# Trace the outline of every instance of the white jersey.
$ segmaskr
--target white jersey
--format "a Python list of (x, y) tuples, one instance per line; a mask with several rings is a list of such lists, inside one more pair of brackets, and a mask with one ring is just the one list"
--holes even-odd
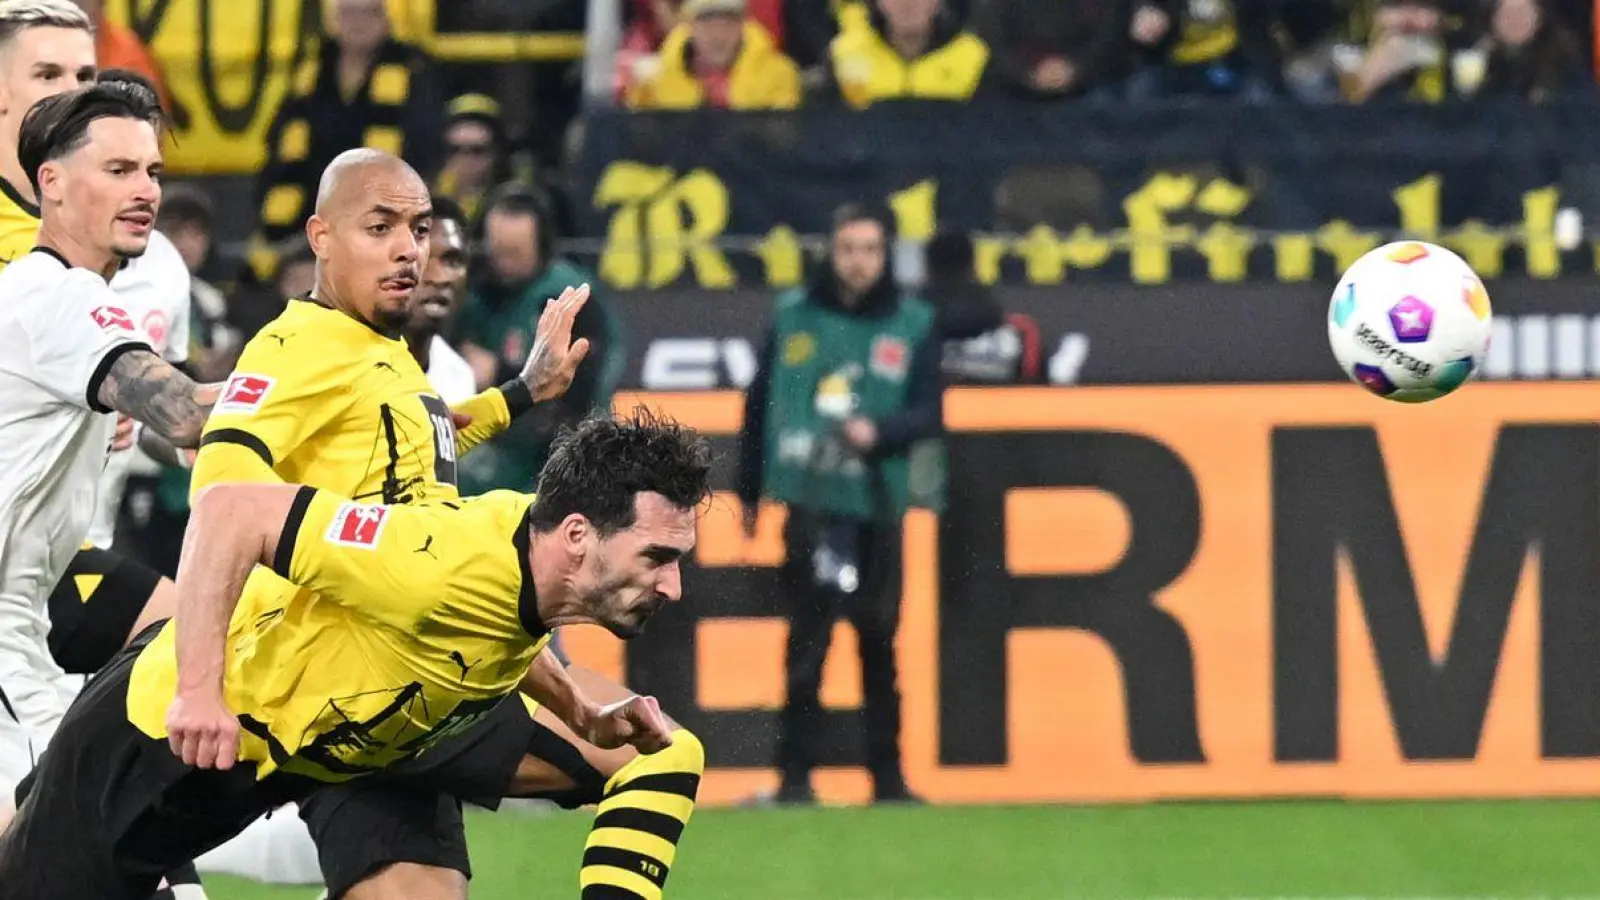
[[(152, 231), (146, 254), (132, 260), (113, 277), (110, 286), (144, 340), (168, 361), (177, 364), (187, 361), (189, 348), (191, 277), (183, 258), (169, 239), (158, 231)], [(117, 514), (129, 474), (139, 468), (151, 475), (160, 468), (134, 446), (112, 454), (100, 478), (97, 510), (86, 540), (97, 547), (109, 548), (113, 541)]]
[(99, 388), (115, 359), (131, 349), (148, 349), (128, 311), (102, 278), (89, 270), (71, 268), (53, 252), (35, 249), (0, 272), (0, 480), (0, 693), (0, 787), (17, 774), (6, 745), (19, 743), (18, 732), (37, 748), (56, 727), (70, 697), (62, 684), (63, 675), (48, 651), (47, 599), (85, 537), (94, 514), (96, 487), (113, 436), (114, 418), (97, 400)]
[(475, 376), (470, 364), (441, 337), (434, 335), (429, 351), (429, 364), (426, 376), (431, 384), (445, 402), (452, 405), (468, 399), (477, 393)]

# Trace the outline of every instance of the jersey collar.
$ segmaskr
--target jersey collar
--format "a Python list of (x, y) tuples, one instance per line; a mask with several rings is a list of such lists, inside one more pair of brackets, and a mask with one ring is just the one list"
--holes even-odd
[(526, 515), (519, 517), (512, 543), (517, 553), (521, 574), (521, 584), (517, 603), (519, 619), (526, 633), (537, 640), (549, 632), (539, 615), (536, 588), (530, 562), (531, 525), (530, 518), (532, 508), (531, 503)]
[(42, 212), (38, 205), (23, 198), (20, 192), (6, 179), (0, 177), (0, 194), (2, 194), (26, 214), (35, 219), (42, 219)]

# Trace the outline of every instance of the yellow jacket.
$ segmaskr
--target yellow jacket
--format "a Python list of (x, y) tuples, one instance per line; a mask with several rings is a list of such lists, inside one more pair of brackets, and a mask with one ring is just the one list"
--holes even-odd
[(971, 99), (979, 86), (988, 63), (990, 51), (985, 42), (970, 31), (954, 32), (917, 59), (906, 60), (888, 43), (863, 5), (851, 4), (840, 8), (840, 31), (830, 46), (830, 61), (835, 79), (845, 100), (853, 107), (863, 108), (878, 100), (905, 98), (963, 101)]
[[(730, 108), (743, 110), (764, 109), (794, 109), (800, 102), (800, 74), (797, 65), (779, 50), (767, 30), (753, 21), (744, 25), (742, 47), (729, 75), (728, 91)], [(690, 65), (689, 28), (680, 24), (665, 37), (657, 59), (659, 67), (631, 82), (626, 89), (625, 102), (629, 108), (643, 110), (677, 110), (698, 108), (707, 102), (706, 91)]]

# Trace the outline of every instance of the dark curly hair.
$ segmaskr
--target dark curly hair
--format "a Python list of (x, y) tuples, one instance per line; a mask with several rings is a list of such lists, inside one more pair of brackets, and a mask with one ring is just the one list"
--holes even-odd
[(532, 526), (541, 533), (555, 529), (568, 515), (581, 514), (605, 537), (632, 526), (636, 520), (635, 497), (642, 492), (657, 492), (678, 508), (691, 509), (709, 497), (710, 448), (708, 442), (693, 430), (638, 406), (627, 417), (598, 412), (560, 431), (540, 475), (536, 501), (529, 515)]
[(166, 120), (158, 97), (151, 82), (143, 76), (126, 70), (111, 70), (101, 73), (96, 83), (41, 100), (26, 112), (20, 127), (18, 158), (37, 197), (39, 193), (38, 171), (44, 163), (66, 156), (88, 143), (88, 127), (96, 120), (104, 118), (129, 118), (148, 122), (160, 134), (165, 128)]

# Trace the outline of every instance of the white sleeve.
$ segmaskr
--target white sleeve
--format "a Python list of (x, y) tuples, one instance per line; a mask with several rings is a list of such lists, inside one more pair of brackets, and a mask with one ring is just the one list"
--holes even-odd
[(137, 349), (151, 350), (136, 329), (133, 320), (104, 281), (86, 270), (68, 271), (51, 296), (31, 299), (32, 314), (22, 317), (37, 384), (63, 401), (98, 412), (112, 412), (98, 400), (99, 388), (114, 361), (125, 352)]
[(181, 255), (165, 234), (153, 231), (149, 253), (160, 261), (159, 269), (152, 273), (157, 279), (154, 285), (161, 308), (166, 310), (169, 317), (169, 326), (162, 354), (168, 361), (179, 365), (189, 359), (190, 345), (192, 277)]
[(181, 290), (181, 295), (174, 295), (171, 307), (171, 321), (166, 342), (162, 355), (170, 362), (176, 365), (186, 362), (189, 358), (191, 321), (190, 280), (189, 274), (185, 268), (182, 272), (181, 282), (174, 284), (174, 290)]

